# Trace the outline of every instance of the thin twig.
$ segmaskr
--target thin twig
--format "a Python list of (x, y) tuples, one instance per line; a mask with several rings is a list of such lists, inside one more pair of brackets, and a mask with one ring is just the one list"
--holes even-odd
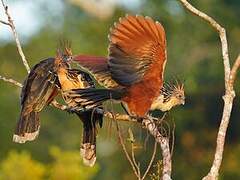
[(135, 153), (134, 148), (134, 144), (135, 143), (131, 142), (131, 151), (132, 161), (134, 165), (136, 170), (137, 170), (138, 175), (138, 179), (142, 180), (141, 179), (141, 175), (140, 170), (139, 163), (136, 162)]
[(127, 159), (132, 167), (133, 170), (136, 176), (139, 180), (139, 176), (138, 172), (135, 167), (134, 164), (127, 151), (127, 149), (124, 143), (121, 132), (119, 125), (113, 112), (113, 103), (111, 99), (110, 103), (112, 111), (112, 115), (113, 119), (114, 120), (116, 124), (116, 128), (119, 140), (121, 145), (126, 157), (127, 157)]
[(217, 137), (217, 142), (214, 159), (211, 169), (207, 176), (206, 176), (202, 179), (207, 180), (213, 180), (217, 179), (219, 175), (219, 171), (222, 161), (225, 141), (226, 133), (228, 126), (231, 114), (233, 102), (234, 96), (235, 98), (235, 93), (233, 87), (234, 82), (236, 75), (236, 73), (239, 67), (240, 61), (238, 57), (236, 61), (231, 72), (230, 65), (228, 50), (228, 46), (226, 34), (226, 30), (221, 26), (212, 18), (194, 7), (186, 0), (180, 0), (182, 4), (186, 7), (186, 9), (208, 22), (218, 33), (221, 41), (222, 54), (224, 67), (225, 91), (225, 95), (223, 96), (224, 102), (223, 112), (221, 121)]
[(142, 124), (147, 128), (150, 133), (160, 145), (162, 152), (163, 163), (162, 178), (164, 180), (171, 180), (172, 163), (171, 158), (171, 154), (169, 146), (169, 138), (167, 137), (161, 136), (163, 135), (159, 132), (157, 127), (154, 121), (149, 117), (144, 119), (143, 118)]
[(172, 137), (171, 150), (171, 158), (173, 155), (175, 142), (175, 130), (176, 126), (174, 122), (173, 124)]
[(125, 155), (127, 158), (130, 164), (131, 165), (134, 172), (137, 178), (138, 177), (139, 177), (137, 170), (136, 170), (134, 165), (128, 153), (122, 137), (121, 131), (119, 127), (119, 125), (116, 119), (114, 118), (116, 125), (117, 132), (120, 143), (125, 154)]
[(11, 26), (9, 23), (2, 20), (0, 20), (0, 24), (1, 23), (5, 25)]
[(224, 28), (211, 17), (201, 11), (197, 9), (193, 6), (186, 0), (180, 0), (185, 7), (192, 13), (197, 16), (198, 16), (203, 19), (211, 25), (219, 34), (220, 40), (221, 40), (222, 50), (222, 54), (224, 62), (225, 78), (225, 88), (227, 87), (227, 83), (229, 78), (230, 72), (230, 66), (228, 50), (228, 45), (226, 36), (226, 32)]
[(3, 8), (4, 8), (6, 16), (8, 17), (8, 25), (11, 27), (14, 38), (16, 42), (17, 48), (20, 55), (23, 63), (28, 73), (30, 72), (30, 68), (23, 52), (20, 41), (19, 42), (19, 38), (14, 24), (9, 12), (8, 11), (8, 6), (5, 5), (3, 0), (1, 0)]
[(22, 87), (22, 84), (19, 82), (13, 79), (4, 77), (0, 75), (0, 80), (2, 80), (9, 83), (16, 85), (14, 86)]
[(155, 141), (154, 146), (154, 147), (151, 159), (145, 172), (143, 176), (142, 175), (142, 180), (145, 179), (145, 178), (147, 175), (152, 165), (156, 154), (157, 148), (157, 141)]

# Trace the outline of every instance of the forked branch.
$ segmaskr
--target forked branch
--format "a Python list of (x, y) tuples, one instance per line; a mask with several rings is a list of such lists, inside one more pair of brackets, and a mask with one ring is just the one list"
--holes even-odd
[(219, 174), (219, 170), (222, 162), (224, 147), (226, 134), (230, 118), (233, 104), (233, 100), (235, 96), (235, 92), (233, 87), (237, 72), (240, 65), (240, 57), (237, 58), (233, 66), (232, 70), (231, 71), (230, 65), (227, 40), (226, 33), (225, 29), (220, 25), (212, 18), (206, 14), (197, 9), (193, 6), (186, 0), (180, 0), (180, 1), (184, 6), (184, 7), (192, 13), (208, 22), (213, 28), (217, 31), (221, 41), (222, 57), (223, 57), (225, 86), (225, 95), (223, 96), (224, 102), (223, 112), (221, 121), (217, 137), (217, 142), (214, 159), (211, 169), (207, 176), (206, 176), (202, 179), (207, 180), (213, 180), (218, 179)]

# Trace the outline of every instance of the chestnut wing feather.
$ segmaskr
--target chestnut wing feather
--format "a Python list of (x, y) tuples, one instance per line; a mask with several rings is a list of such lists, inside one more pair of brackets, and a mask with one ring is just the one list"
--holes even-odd
[(159, 74), (162, 78), (164, 69), (164, 63), (166, 59), (166, 44), (165, 33), (163, 28), (160, 23), (154, 22), (151, 18), (140, 16), (126, 16), (126, 17), (119, 20), (119, 21), (111, 31), (109, 37), (110, 42), (109, 49), (109, 59), (108, 63), (110, 72), (113, 80), (114, 80), (119, 84), (123, 86), (130, 86), (142, 80), (144, 77), (150, 66), (155, 64), (163, 67), (159, 69)]
[(107, 88), (113, 88), (118, 86), (118, 85), (111, 77), (110, 70), (109, 72), (108, 66), (108, 62), (107, 64), (108, 59), (104, 57), (100, 57), (85, 55), (78, 55), (78, 56), (73, 57), (74, 61), (78, 62), (81, 68), (85, 69), (93, 75), (94, 77), (98, 82), (100, 84), (106, 87)]

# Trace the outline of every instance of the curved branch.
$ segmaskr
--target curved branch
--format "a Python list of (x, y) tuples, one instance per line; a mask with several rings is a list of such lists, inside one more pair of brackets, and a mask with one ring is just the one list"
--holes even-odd
[(221, 42), (222, 54), (224, 67), (225, 91), (225, 95), (223, 96), (224, 104), (222, 117), (217, 137), (217, 142), (214, 159), (212, 166), (208, 175), (203, 178), (205, 180), (213, 180), (217, 179), (219, 175), (219, 170), (222, 162), (225, 140), (226, 134), (231, 114), (233, 104), (233, 100), (235, 96), (235, 93), (233, 87), (237, 71), (240, 65), (240, 58), (238, 57), (234, 64), (234, 65), (231, 71), (228, 52), (228, 45), (227, 41), (226, 32), (224, 28), (220, 25), (212, 18), (194, 7), (186, 0), (180, 0), (180, 1), (186, 8), (188, 10), (192, 13), (198, 16), (206, 21), (218, 32)]
[(16, 42), (17, 48), (20, 55), (23, 63), (28, 73), (30, 72), (30, 68), (23, 52), (19, 38), (14, 24), (12, 19), (8, 11), (8, 6), (5, 5), (3, 0), (1, 0), (3, 8), (4, 8), (5, 12), (6, 15), (8, 19), (8, 23), (7, 23), (3, 21), (0, 22), (7, 25), (9, 25), (11, 27), (14, 38)]
[(145, 179), (145, 178), (149, 171), (151, 167), (155, 157), (157, 149), (157, 143), (155, 140), (154, 147), (151, 159), (147, 168), (142, 178), (142, 180)]

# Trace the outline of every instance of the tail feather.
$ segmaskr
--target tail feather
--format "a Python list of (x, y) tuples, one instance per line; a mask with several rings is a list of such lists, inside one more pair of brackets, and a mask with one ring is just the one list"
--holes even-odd
[(67, 95), (71, 97), (78, 105), (87, 109), (90, 109), (99, 106), (105, 101), (111, 99), (119, 100), (123, 95), (125, 91), (123, 90), (125, 89), (101, 89), (90, 88), (86, 89), (74, 89), (70, 91), (66, 91)]
[(82, 121), (83, 123), (83, 132), (82, 141), (80, 149), (80, 153), (83, 159), (84, 164), (91, 167), (95, 164), (96, 160), (96, 144), (97, 128), (96, 126), (97, 122), (99, 123), (100, 127), (102, 126), (103, 116), (104, 115), (92, 109), (84, 112), (78, 113), (77, 114)]
[(32, 141), (37, 138), (37, 137), (39, 133), (40, 126), (39, 113), (37, 112), (32, 111), (32, 112), (24, 114), (23, 112), (22, 112), (19, 120), (17, 124), (17, 126), (15, 132), (13, 136), (13, 141), (17, 143), (24, 143), (27, 141)]

